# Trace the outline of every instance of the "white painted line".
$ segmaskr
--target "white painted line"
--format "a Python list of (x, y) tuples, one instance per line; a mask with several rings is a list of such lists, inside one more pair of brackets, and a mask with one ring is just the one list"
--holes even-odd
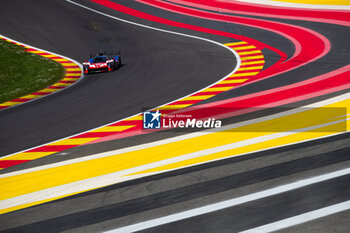
[(277, 1), (265, 0), (235, 0), (238, 1), (243, 2), (251, 4), (258, 4), (274, 6), (281, 7), (290, 7), (297, 8), (316, 9), (335, 10), (350, 10), (350, 6), (348, 5), (331, 5), (311, 4), (293, 3), (287, 2), (283, 2), (276, 0)]
[(290, 191), (310, 185), (332, 179), (342, 176), (350, 174), (350, 168), (345, 169), (322, 175), (298, 181), (280, 186), (262, 191), (250, 194), (240, 197), (197, 208), (162, 217), (146, 221), (123, 227), (106, 232), (110, 233), (115, 233), (132, 232), (144, 230), (174, 222), (217, 211), (260, 199), (279, 194)]
[[(89, 10), (93, 12), (115, 20), (134, 25), (145, 28), (162, 32), (192, 38), (209, 42), (220, 46), (230, 51), (235, 56), (237, 63), (235, 68), (231, 72), (221, 79), (197, 91), (185, 96), (159, 106), (154, 108), (158, 108), (162, 106), (167, 105), (183, 98), (185, 98), (201, 91), (213, 85), (218, 83), (227, 78), (236, 72), (240, 66), (241, 62), (240, 58), (236, 51), (224, 45), (212, 40), (195, 36), (185, 34), (166, 30), (144, 25), (126, 20), (109, 15), (104, 13), (82, 5), (70, 0), (65, 0), (68, 2), (76, 5), (82, 8)], [(110, 125), (141, 114), (142, 113), (137, 113), (137, 114), (112, 122), (106, 124), (86, 131), (80, 132), (80, 133), (63, 138), (43, 144), (17, 152), (6, 155), (1, 158), (5, 158), (19, 153), (38, 148), (42, 146), (57, 142), (63, 140), (88, 132)], [(81, 65), (82, 64), (78, 63), (82, 70), (83, 70)], [(67, 57), (61, 56), (65, 58)], [(46, 50), (41, 50), (44, 51)]]
[[(32, 46), (15, 40), (0, 34), (0, 36), (7, 39), (20, 44), (28, 47), (34, 49), (38, 50), (54, 55), (64, 58), (79, 66), (81, 70), (81, 75), (79, 79), (77, 81), (70, 85), (64, 88), (51, 93), (34, 99), (12, 106), (2, 109), (0, 111), (4, 111), (8, 109), (16, 107), (27, 103), (32, 102), (39, 99), (52, 95), (67, 89), (73, 86), (82, 80), (84, 76), (83, 71), (83, 66), (78, 62), (73, 59), (66, 57), (62, 55), (58, 54)], [(5, 158), (13, 154), (12, 154), (5, 156), (1, 157), (1, 158)], [(16, 154), (21, 152), (16, 152), (15, 155)]]
[(245, 231), (239, 232), (242, 233), (247, 233), (268, 232), (272, 232), (290, 227), (311, 221), (317, 219), (324, 217), (344, 211), (349, 210), (350, 208), (350, 201), (347, 201), (340, 203), (323, 208), (292, 217), (282, 220), (278, 221), (258, 227), (254, 228)]
[[(26, 194), (0, 201), (0, 209), (5, 209), (21, 205), (43, 201), (49, 199), (56, 198), (98, 188), (122, 182), (128, 180), (135, 179), (148, 175), (144, 174), (128, 177), (127, 175), (170, 164), (215, 153), (240, 147), (281, 137), (299, 133), (294, 131), (290, 132), (276, 133), (272, 134), (246, 140), (218, 147), (191, 153), (155, 162), (131, 168), (107, 174), (58, 186)], [(312, 127), (302, 129), (306, 131), (334, 124), (345, 121), (346, 120), (341, 120)]]
[[(217, 132), (217, 131), (210, 129), (200, 132), (192, 133), (157, 141), (143, 144), (135, 146), (115, 150), (93, 155), (78, 158), (50, 164), (22, 170), (6, 173), (0, 175), (0, 179), (3, 178), (48, 169), (91, 160), (115, 155), (144, 149), (157, 146), (179, 141)], [(308, 105), (302, 108), (293, 109), (288, 111), (267, 116), (246, 121), (238, 123), (231, 124), (220, 128), (220, 131), (223, 131), (257, 123), (274, 119), (293, 114), (298, 113), (309, 110), (311, 108), (321, 107), (330, 104), (345, 100), (350, 98), (350, 93), (345, 93), (347, 94), (340, 95), (336, 97)], [(266, 140), (279, 136), (284, 136), (292, 134), (297, 132), (293, 130), (289, 132), (283, 132), (276, 134), (272, 134), (250, 139), (235, 143), (234, 143), (229, 146), (242, 146), (247, 143), (257, 142), (262, 139)], [(309, 127), (307, 128), (298, 130), (298, 133), (303, 130), (309, 130), (314, 127)], [(342, 119), (336, 122), (341, 122), (347, 119)], [(228, 145), (220, 147), (223, 148), (227, 148)], [(202, 151), (194, 153), (204, 153)], [(322, 126), (313, 126), (317, 128)]]

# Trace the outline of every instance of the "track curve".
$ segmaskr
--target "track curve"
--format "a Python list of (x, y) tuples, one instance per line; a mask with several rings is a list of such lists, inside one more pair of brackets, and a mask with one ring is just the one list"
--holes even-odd
[[(34, 2), (23, 3), (19, 1), (5, 1), (0, 13), (7, 19), (0, 24), (0, 29), (3, 34), (23, 42), (51, 51), (65, 55), (79, 61), (85, 60), (89, 55), (90, 50), (116, 48), (122, 49), (124, 65), (120, 70), (110, 73), (91, 75), (75, 86), (58, 94), (9, 110), (0, 113), (1, 123), (0, 130), (7, 133), (0, 133), (0, 154), (4, 155), (25, 149), (75, 134), (140, 112), (142, 108), (157, 106), (191, 93), (208, 85), (220, 79), (235, 68), (235, 60), (231, 53), (223, 48), (207, 42), (133, 26), (104, 17), (77, 7), (65, 1), (56, 1), (50, 2), (38, 0)], [(19, 3), (24, 7), (18, 8)], [(202, 66), (209, 63), (211, 66)]]
[[(45, 229), (55, 232), (93, 232), (117, 229), (137, 223), (146, 223), (145, 232), (236, 232), (256, 227), (324, 207), (348, 200), (350, 189), (346, 185), (349, 181), (350, 154), (348, 145), (349, 141), (349, 133), (335, 136), (291, 145), (253, 153), (240, 157), (233, 156), (224, 160), (188, 167), (164, 173), (148, 171), (150, 175), (139, 173), (133, 174), (137, 179), (74, 195), (65, 198), (2, 215), (0, 219), (6, 222), (0, 228), (14, 232), (29, 231), (35, 232)], [(208, 107), (214, 101), (219, 100), (224, 104), (237, 100), (242, 104), (247, 103), (246, 97), (251, 94), (253, 103), (262, 100), (278, 102), (280, 92), (274, 90), (283, 90), (291, 94), (305, 94), (304, 90), (327, 89), (327, 82), (331, 82), (330, 86), (336, 83), (330, 78), (335, 77), (337, 82), (348, 85), (346, 77), (342, 72), (349, 72), (348, 50), (346, 44), (349, 35), (348, 30), (344, 25), (332, 25), (315, 22), (304, 22), (300, 20), (267, 18), (285, 24), (293, 24), (313, 30), (327, 38), (331, 43), (332, 47), (326, 55), (302, 67), (222, 94), (209, 101)], [(189, 16), (179, 15), (140, 4), (141, 1), (121, 1), (114, 1), (129, 7), (169, 19), (175, 19), (183, 23), (191, 22), (196, 26), (206, 26), (210, 29), (221, 30), (226, 33), (235, 32), (250, 36), (281, 51), (286, 55), (285, 60), (294, 56), (295, 48), (289, 40), (275, 33), (256, 28), (222, 22), (216, 22), (206, 19), (196, 19)], [(245, 197), (268, 190), (311, 177), (326, 176), (329, 172), (345, 169), (348, 173), (335, 179), (326, 179), (298, 189), (265, 196), (252, 202), (245, 202), (206, 214), (189, 216), (178, 221), (174, 220), (161, 222), (163, 216), (168, 217), (186, 210), (192, 210), (228, 199)], [(123, 148), (130, 148), (137, 143), (147, 143), (174, 136), (160, 133), (84, 146), (70, 151), (72, 158), (88, 157), (88, 155)], [(326, 232), (328, 228), (311, 231), (319, 226), (330, 226), (340, 232), (347, 232), (349, 209), (338, 218), (330, 217), (322, 219), (322, 223), (307, 223), (300, 226), (310, 232)], [(327, 99), (348, 92), (348, 89), (336, 90), (303, 99), (294, 99), (293, 108)], [(39, 165), (62, 161), (68, 159), (55, 156), (27, 163), (27, 168), (41, 169)], [(100, 160), (101, 170), (126, 165), (123, 163), (108, 163), (113, 156), (116, 160), (123, 155), (113, 151), (105, 164)], [(265, 49), (264, 53), (269, 59), (266, 69), (282, 58), (271, 50)], [(120, 13), (97, 5), (90, 1), (76, 1), (114, 15)], [(148, 24), (166, 28), (167, 26), (126, 15), (123, 17)], [(150, 157), (154, 154), (178, 153), (175, 144), (164, 151), (153, 151)], [(65, 171), (76, 176), (81, 175), (77, 168), (69, 167)], [(135, 161), (142, 160), (146, 154), (134, 152)], [(224, 38), (208, 34), (204, 36), (225, 42)], [(147, 223), (154, 220), (159, 223), (153, 228), (148, 228)], [(93, 171), (92, 166), (87, 165), (86, 173)], [(260, 98), (260, 93), (268, 94), (265, 98)], [(152, 151), (153, 147), (144, 146), (146, 150)], [(222, 141), (230, 137), (222, 134)], [(97, 161), (90, 161), (97, 167)], [(233, 134), (230, 139), (240, 136)], [(159, 2), (179, 2), (175, 0)], [(187, 31), (187, 29), (175, 29), (179, 31)], [(297, 62), (305, 62), (308, 57)], [(349, 95), (341, 95), (345, 100)], [(178, 147), (183, 149), (191, 147), (182, 146)], [(307, 84), (305, 89), (300, 83)], [(81, 180), (89, 183), (89, 179)], [(199, 31), (191, 33), (198, 35)], [(199, 138), (196, 145), (200, 143)]]

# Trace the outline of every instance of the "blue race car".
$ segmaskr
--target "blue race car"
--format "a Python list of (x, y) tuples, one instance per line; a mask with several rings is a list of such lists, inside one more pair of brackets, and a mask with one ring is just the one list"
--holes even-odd
[(83, 62), (83, 70), (84, 74), (89, 74), (92, 72), (105, 72), (112, 71), (121, 67), (121, 57), (120, 55), (116, 55), (110, 58), (106, 56), (107, 55), (103, 52), (99, 52), (96, 56), (91, 58), (91, 56), (90, 55), (90, 59)]

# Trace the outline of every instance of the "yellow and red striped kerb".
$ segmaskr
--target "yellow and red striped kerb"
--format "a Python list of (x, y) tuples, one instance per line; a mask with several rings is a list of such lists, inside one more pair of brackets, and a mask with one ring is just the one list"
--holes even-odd
[(10, 107), (18, 105), (44, 96), (61, 90), (71, 85), (77, 81), (82, 75), (82, 71), (79, 65), (73, 61), (63, 57), (44, 51), (39, 50), (12, 40), (2, 36), (0, 38), (8, 42), (15, 44), (24, 48), (27, 52), (39, 55), (52, 60), (59, 63), (64, 67), (65, 71), (65, 76), (58, 82), (46, 88), (30, 94), (2, 103), (0, 103), (0, 110)]

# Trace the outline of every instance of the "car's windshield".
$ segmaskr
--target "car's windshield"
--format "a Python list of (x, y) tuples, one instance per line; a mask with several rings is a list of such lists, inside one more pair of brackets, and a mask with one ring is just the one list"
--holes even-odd
[(94, 62), (96, 63), (105, 62), (107, 61), (107, 57), (105, 56), (98, 56), (94, 58)]

